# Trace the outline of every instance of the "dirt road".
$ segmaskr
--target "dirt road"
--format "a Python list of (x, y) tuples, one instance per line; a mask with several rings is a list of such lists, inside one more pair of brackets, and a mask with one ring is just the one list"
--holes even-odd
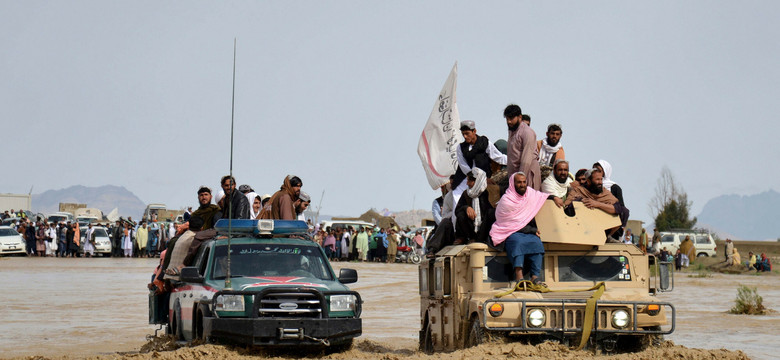
[[(158, 259), (116, 259), (0, 258), (0, 281), (3, 324), (0, 333), (0, 358), (36, 356), (56, 358), (67, 355), (72, 359), (102, 355), (109, 359), (119, 357), (118, 352), (136, 353), (146, 342), (146, 335), (154, 333), (155, 327), (147, 325), (147, 294), (145, 286)], [(780, 309), (780, 277), (714, 274), (712, 278), (693, 278), (678, 273), (674, 292), (662, 295), (661, 299), (673, 302), (678, 309), (678, 325), (675, 333), (666, 338), (679, 345), (666, 344), (647, 353), (635, 354), (633, 358), (648, 358), (681, 356), (685, 358), (739, 358), (770, 359), (780, 352), (780, 314), (752, 317), (726, 314), (736, 295), (737, 283), (756, 286), (769, 308)], [(365, 301), (363, 314), (364, 334), (350, 352), (332, 355), (328, 358), (398, 358), (423, 356), (415, 351), (419, 320), (419, 307), (416, 266), (401, 264), (378, 264), (334, 263), (334, 268), (351, 267), (358, 269), (360, 281), (351, 288), (360, 292)], [(551, 344), (533, 347), (516, 344), (488, 344), (477, 348), (431, 357), (439, 359), (460, 358), (489, 354), (497, 358), (533, 356), (549, 358), (582, 358), (593, 354), (576, 352)], [(214, 356), (240, 358), (244, 352), (213, 345), (206, 345), (167, 353), (126, 355), (134, 359), (159, 358), (210, 358)], [(744, 350), (744, 354), (735, 352), (686, 349), (678, 345), (706, 349)]]

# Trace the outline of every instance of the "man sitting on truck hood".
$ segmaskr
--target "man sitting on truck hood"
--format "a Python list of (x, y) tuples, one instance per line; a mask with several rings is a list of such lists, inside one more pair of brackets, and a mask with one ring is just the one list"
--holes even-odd
[(542, 182), (542, 192), (552, 195), (555, 203), (558, 207), (562, 207), (570, 188), (570, 186), (573, 181), (569, 174), (569, 162), (563, 159), (557, 159), (554, 164), (553, 170), (546, 179)]
[(541, 270), (542, 257), (544, 250), (541, 240), (537, 234), (538, 232), (534, 218), (548, 197), (548, 194), (537, 191), (528, 186), (525, 174), (520, 171), (511, 176), (512, 182), (498, 204), (495, 213), (496, 220), (489, 232), (495, 247), (503, 243), (508, 257), (512, 263), (515, 271), (515, 281), (523, 280), (524, 272), (531, 275), (532, 283), (538, 283)]
[(572, 187), (564, 203), (567, 213), (573, 211), (571, 204), (575, 201), (581, 201), (589, 209), (597, 208), (609, 214), (616, 214), (620, 217), (621, 225), (607, 230), (607, 235), (610, 239), (614, 235), (619, 237), (623, 234), (617, 231), (622, 227), (625, 227), (629, 216), (629, 209), (622, 205), (618, 199), (608, 190), (603, 187), (603, 173), (598, 169), (594, 168), (586, 171), (586, 182), (585, 186)]

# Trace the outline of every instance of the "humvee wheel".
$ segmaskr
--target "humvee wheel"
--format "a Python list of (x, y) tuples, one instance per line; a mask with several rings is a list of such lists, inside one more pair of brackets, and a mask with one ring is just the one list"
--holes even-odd
[[(647, 334), (643, 335), (626, 335), (618, 337), (617, 348), (617, 352), (640, 352), (645, 350), (652, 346), (659, 346), (663, 341), (663, 336), (659, 334)], [(660, 326), (655, 326), (646, 329), (656, 331), (660, 330)]]
[(426, 322), (424, 329), (420, 332), (419, 346), (421, 351), (427, 354), (432, 354), (435, 350), (433, 344), (432, 331), (430, 323)]
[(466, 335), (464, 346), (465, 348), (477, 346), (485, 342), (485, 335), (484, 331), (481, 326), (478, 315), (474, 314), (471, 318), (469, 322), (468, 332)]

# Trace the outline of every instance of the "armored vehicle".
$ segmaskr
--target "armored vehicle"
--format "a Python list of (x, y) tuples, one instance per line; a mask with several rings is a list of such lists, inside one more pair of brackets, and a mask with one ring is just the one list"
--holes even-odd
[[(338, 350), (351, 346), (353, 339), (362, 333), (361, 309), (362, 301), (359, 293), (349, 290), (344, 284), (357, 282), (357, 272), (352, 269), (341, 269), (337, 278), (320, 245), (308, 239), (306, 223), (299, 221), (257, 220), (220, 220), (215, 226), (218, 235), (213, 239), (202, 243), (192, 265), (182, 269), (179, 278), (173, 281), (173, 291), (161, 294), (150, 292), (149, 323), (165, 326), (168, 333), (180, 340), (202, 340), (266, 346), (315, 346)], [(227, 233), (232, 236), (228, 243)]]
[(420, 348), (426, 352), (447, 351), (476, 345), (495, 335), (532, 342), (554, 340), (579, 348), (587, 347), (604, 351), (635, 351), (658, 342), (663, 335), (672, 333), (675, 326), (675, 308), (671, 303), (659, 301), (653, 296), (660, 291), (670, 291), (673, 287), (672, 266), (644, 253), (633, 244), (606, 243), (605, 230), (620, 224), (619, 219), (600, 210), (590, 209), (575, 201), (575, 217), (567, 216), (549, 200), (535, 216), (545, 250), (540, 278), (546, 285), (535, 285), (528, 281), (522, 281), (510, 289), (510, 280), (514, 280), (513, 268), (505, 253), (482, 243), (447, 246), (419, 265), (419, 286), (421, 306)]

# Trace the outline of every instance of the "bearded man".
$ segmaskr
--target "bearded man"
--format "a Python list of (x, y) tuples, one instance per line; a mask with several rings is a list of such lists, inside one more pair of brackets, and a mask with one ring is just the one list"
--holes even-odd
[(586, 181), (585, 186), (572, 187), (564, 203), (564, 207), (568, 214), (573, 215), (573, 207), (570, 205), (575, 201), (580, 201), (589, 209), (597, 208), (609, 214), (616, 214), (620, 217), (621, 225), (617, 227), (607, 230), (607, 236), (614, 240), (613, 235), (619, 238), (622, 234), (621, 228), (626, 226), (629, 215), (629, 209), (622, 205), (618, 199), (608, 190), (603, 187), (603, 173), (598, 169), (590, 169), (585, 173)]
[(539, 278), (544, 250), (536, 225), (535, 217), (547, 198), (547, 194), (528, 187), (526, 174), (518, 172), (510, 177), (510, 185), (498, 204), (495, 213), (496, 220), (491, 229), (490, 233), (494, 246), (504, 245), (508, 257), (514, 268), (515, 282), (522, 280), (526, 275), (530, 276), (529, 280), (535, 284), (541, 283)]
[(561, 126), (558, 124), (550, 124), (547, 129), (546, 138), (537, 141), (537, 149), (539, 156), (539, 160), (542, 179), (546, 179), (549, 174), (552, 170), (554, 163), (558, 160), (565, 159), (565, 153), (560, 141), (562, 134)]
[(519, 172), (523, 172), (527, 180), (527, 185), (536, 190), (541, 188), (541, 183), (539, 159), (539, 155), (536, 146), (536, 134), (525, 122), (521, 121), (522, 115), (522, 110), (518, 105), (512, 104), (505, 108), (504, 113), (508, 129), (507, 171), (507, 173), (512, 174)]
[(552, 173), (546, 178), (542, 184), (542, 192), (552, 195), (552, 199), (559, 208), (563, 207), (564, 200), (565, 200), (569, 191), (571, 184), (573, 181), (569, 173), (569, 165), (568, 161), (559, 158), (555, 163)]

